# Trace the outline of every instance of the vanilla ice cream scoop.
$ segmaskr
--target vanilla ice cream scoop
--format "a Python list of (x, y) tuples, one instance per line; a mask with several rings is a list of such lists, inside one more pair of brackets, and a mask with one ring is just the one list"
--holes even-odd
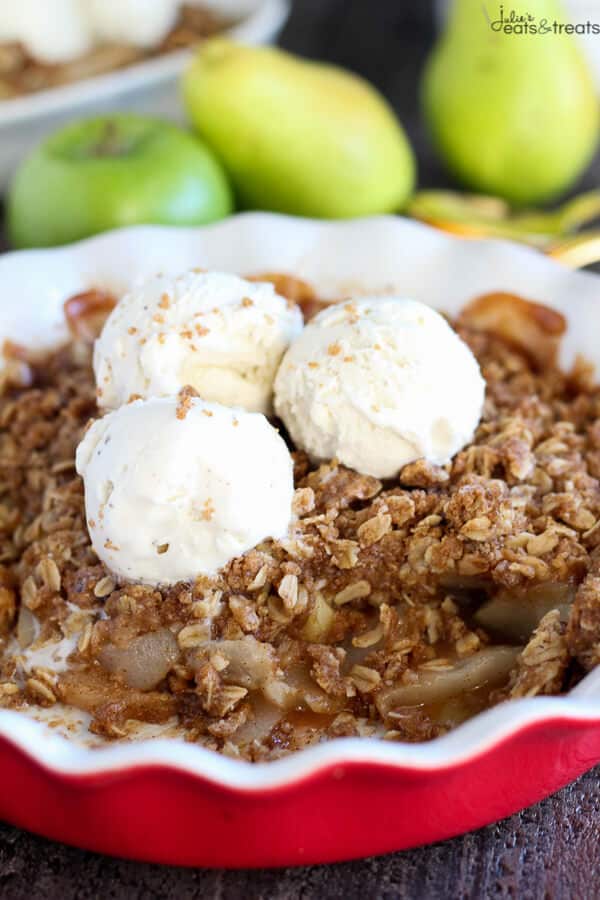
[(472, 437), (481, 415), (484, 398), (484, 382), (473, 354), (441, 315), (423, 303), (392, 296), (365, 298), (328, 307), (313, 319), (291, 346), (284, 357), (275, 381), (275, 408), (297, 446), (307, 451), (315, 461), (337, 457), (342, 463), (362, 473), (384, 478), (395, 476), (404, 465), (421, 457), (440, 465), (448, 462)]
[(153, 585), (170, 584), (213, 573), (266, 538), (285, 536), (290, 523), (293, 491), (293, 464), (285, 443), (263, 415), (225, 407), (183, 394), (178, 397), (134, 401), (94, 422), (79, 445), (76, 458), (77, 471), (84, 479), (86, 516), (93, 549), (108, 568), (122, 578)]
[(153, 47), (161, 42), (175, 24), (181, 0), (145, 0), (83, 0), (84, 6), (98, 42), (125, 44), (144, 47)]
[(267, 414), (271, 413), (273, 381), (282, 356), (291, 341), (302, 330), (302, 317), (299, 309), (278, 295), (271, 284), (250, 282), (231, 274), (191, 271), (176, 278), (157, 276), (147, 281), (124, 297), (111, 313), (95, 346), (94, 360), (99, 406), (115, 409), (134, 396), (144, 397), (174, 395), (185, 385), (190, 385), (205, 399)]
[(0, 5), (0, 43), (7, 41), (19, 41), (34, 58), (46, 63), (53, 64), (76, 58), (88, 52), (93, 45), (93, 37), (92, 28), (80, 0), (55, 0), (51, 3), (38, 0), (1, 0)]

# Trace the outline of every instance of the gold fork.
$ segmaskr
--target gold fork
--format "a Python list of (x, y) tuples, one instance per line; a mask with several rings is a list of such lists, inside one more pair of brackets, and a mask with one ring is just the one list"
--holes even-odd
[(562, 238), (553, 243), (545, 249), (546, 254), (569, 268), (577, 269), (592, 265), (600, 262), (600, 228)]

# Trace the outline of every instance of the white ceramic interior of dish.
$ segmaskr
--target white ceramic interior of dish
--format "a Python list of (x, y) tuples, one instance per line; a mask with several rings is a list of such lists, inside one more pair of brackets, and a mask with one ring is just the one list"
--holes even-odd
[[(193, 50), (181, 50), (129, 66), (120, 70), (22, 97), (0, 101), (0, 191), (5, 187), (18, 162), (49, 132), (75, 118), (118, 110), (134, 110), (139, 113), (161, 116), (181, 122), (184, 117), (179, 95), (179, 77), (192, 54)], [(290, 0), (206, 0), (205, 4), (240, 18), (237, 24), (224, 33), (229, 37), (247, 44), (269, 43), (276, 38), (289, 13)]]
[[(70, 295), (94, 287), (106, 288), (120, 295), (135, 281), (159, 271), (175, 274), (194, 266), (240, 273), (283, 272), (306, 279), (324, 298), (392, 292), (417, 299), (453, 315), (471, 298), (488, 291), (511, 291), (553, 307), (567, 317), (568, 327), (561, 350), (561, 363), (568, 368), (580, 353), (594, 363), (600, 378), (600, 276), (568, 270), (533, 250), (503, 241), (473, 241), (452, 237), (423, 225), (393, 216), (341, 222), (303, 220), (263, 213), (245, 213), (208, 227), (183, 229), (147, 226), (124, 229), (61, 248), (15, 252), (0, 257), (0, 344), (5, 338), (30, 347), (49, 348), (67, 339), (62, 304)], [(90, 750), (82, 741), (85, 715), (70, 713), (74, 740), (65, 740), (66, 727), (50, 730), (26, 714), (0, 710), (0, 732), (46, 765), (62, 771), (83, 772), (126, 767), (141, 762), (161, 762), (204, 775), (216, 781), (255, 790), (299, 778), (321, 766), (353, 760), (368, 760), (427, 769), (448, 765), (473, 756), (523, 726), (555, 717), (595, 721), (600, 725), (600, 668), (589, 674), (568, 696), (514, 701), (486, 711), (445, 736), (426, 744), (392, 744), (369, 738), (348, 738), (320, 745), (276, 762), (256, 765), (230, 759), (178, 740), (159, 737)], [(55, 723), (64, 713), (55, 707), (36, 716)], [(139, 737), (148, 736), (148, 729), (140, 728)]]

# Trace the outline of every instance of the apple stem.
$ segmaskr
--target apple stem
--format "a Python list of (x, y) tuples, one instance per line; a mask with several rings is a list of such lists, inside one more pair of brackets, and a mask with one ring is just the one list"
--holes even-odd
[(111, 156), (118, 156), (122, 154), (124, 148), (122, 143), (119, 139), (119, 131), (116, 122), (111, 119), (107, 119), (104, 124), (103, 131), (95, 145), (91, 147), (91, 154), (98, 157)]

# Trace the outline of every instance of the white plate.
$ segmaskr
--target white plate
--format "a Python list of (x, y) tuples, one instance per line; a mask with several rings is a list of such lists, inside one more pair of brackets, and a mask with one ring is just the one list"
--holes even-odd
[[(109, 73), (22, 97), (0, 101), (0, 191), (4, 188), (20, 159), (49, 132), (74, 118), (117, 110), (129, 110), (166, 117), (178, 121), (184, 120), (178, 90), (179, 77), (194, 50), (180, 50)], [(231, 38), (247, 44), (269, 43), (276, 38), (289, 13), (290, 0), (244, 0), (246, 13), (239, 23), (224, 33)], [(217, 0), (213, 0), (212, 5), (217, 6)]]

